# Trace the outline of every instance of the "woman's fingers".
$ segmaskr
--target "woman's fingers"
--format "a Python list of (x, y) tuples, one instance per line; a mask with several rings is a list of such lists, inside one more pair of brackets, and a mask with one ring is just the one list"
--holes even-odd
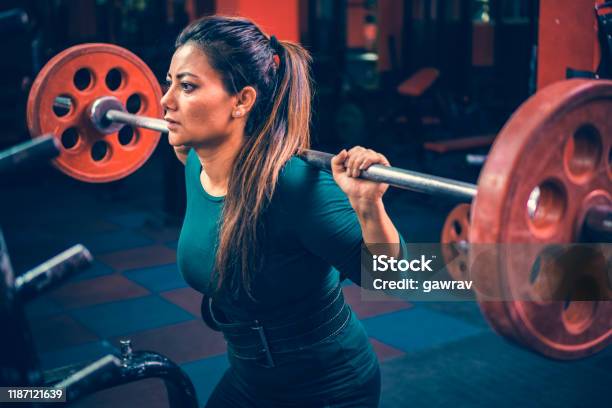
[(390, 163), (386, 157), (380, 153), (376, 153), (378, 157), (378, 163), (383, 165), (386, 166), (390, 166)]
[(367, 170), (371, 165), (378, 164), (389, 166), (389, 162), (385, 156), (373, 150), (364, 148), (360, 146), (356, 146), (347, 151), (343, 150), (346, 154), (344, 157), (344, 166), (346, 169), (347, 175), (351, 177), (358, 177), (363, 170)]
[(340, 173), (345, 171), (345, 162), (348, 156), (348, 152), (344, 149), (343, 150), (333, 157), (332, 158), (331, 162), (332, 168), (332, 172), (335, 173)]
[(345, 166), (348, 170), (349, 175), (353, 176), (353, 173), (354, 175), (356, 169), (355, 164), (355, 160), (359, 158), (365, 149), (363, 147), (359, 146), (355, 146), (348, 151), (348, 158), (345, 163)]

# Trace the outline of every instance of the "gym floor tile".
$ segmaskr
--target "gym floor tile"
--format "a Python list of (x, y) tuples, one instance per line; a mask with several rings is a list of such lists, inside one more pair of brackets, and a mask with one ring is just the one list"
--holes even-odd
[(54, 351), (39, 353), (42, 370), (48, 370), (82, 362), (93, 361), (110, 353), (117, 354), (118, 352), (110, 343), (102, 339), (101, 341), (91, 342)]
[[(412, 307), (412, 305), (406, 301), (386, 296), (382, 297), (381, 300), (362, 300), (361, 297), (361, 289), (358, 285), (343, 286), (343, 292), (346, 300), (356, 314), (361, 319), (368, 318), (395, 311), (408, 309)], [(382, 300), (383, 299), (390, 299), (388, 300)]]
[(200, 406), (204, 405), (210, 396), (214, 388), (223, 375), (225, 371), (229, 366), (226, 353), (221, 355), (181, 365), (181, 366), (187, 373), (194, 385), (198, 398)]
[(405, 355), (406, 353), (379, 341), (373, 338), (369, 338), (380, 363), (382, 363), (391, 359)]
[(173, 263), (176, 262), (176, 251), (169, 248), (163, 245), (153, 245), (144, 247), (115, 252), (102, 255), (98, 257), (99, 260), (113, 268), (117, 271), (123, 271), (133, 269), (142, 268)]
[(190, 287), (179, 289), (171, 291), (160, 293), (160, 296), (177, 305), (186, 310), (196, 317), (201, 318), (201, 304), (203, 295)]
[(408, 310), (398, 311), (363, 320), (363, 324), (370, 336), (381, 341), (386, 344), (409, 353), (413, 353), (422, 350), (432, 348), (478, 334), (491, 330), (477, 327), (446, 315), (442, 314), (420, 307), (415, 307)]
[[(75, 220), (74, 213), (69, 210), (63, 209), (61, 213), (51, 214), (45, 211), (41, 213), (41, 219), (37, 220), (33, 219), (28, 220), (31, 222), (29, 229), (35, 234), (41, 234), (42, 230), (48, 231), (47, 233), (60, 238), (64, 238), (72, 240), (82, 235), (92, 235), (100, 233), (107, 233), (122, 230), (118, 226), (101, 219)], [(24, 239), (28, 236), (33, 236), (28, 234)]]
[(106, 232), (87, 236), (88, 235), (79, 235), (79, 242), (83, 244), (95, 256), (105, 253), (151, 245), (153, 241), (145, 236), (129, 230), (122, 230), (118, 231)]
[(154, 226), (146, 225), (136, 230), (138, 232), (144, 236), (153, 240), (157, 242), (167, 242), (177, 240), (179, 236), (180, 232), (180, 228), (175, 226), (164, 226), (160, 227)]
[[(179, 364), (190, 362), (225, 353), (227, 348), (222, 333), (214, 331), (207, 327), (203, 321), (199, 320), (191, 320), (189, 321), (154, 329), (130, 334), (128, 337), (132, 340), (132, 346), (134, 350), (153, 350), (169, 358), (176, 363)], [(111, 339), (112, 344), (119, 348), (120, 345), (119, 340), (125, 339), (126, 336)]]
[(125, 277), (154, 292), (166, 291), (181, 288), (188, 287), (178, 270), (177, 266), (174, 262), (173, 264), (163, 265), (126, 271), (123, 274)]
[(111, 274), (114, 272), (111, 268), (104, 264), (96, 260), (94, 261), (90, 267), (78, 273), (71, 278), (70, 279), (71, 282), (76, 282), (107, 275)]
[(153, 295), (139, 298), (97, 305), (71, 311), (70, 315), (102, 338), (110, 338), (181, 322), (194, 319), (191, 315), (179, 307), (157, 296)]
[(607, 350), (596, 360), (595, 365), (606, 372), (611, 376), (610, 371), (611, 366), (612, 368), (612, 347), (608, 346)]
[(48, 295), (42, 295), (44, 296), (35, 299), (26, 303), (25, 307), (25, 312), (28, 319), (32, 319), (39, 318), (59, 313), (63, 311), (63, 309), (57, 303), (50, 299)]
[(126, 228), (138, 228), (143, 226), (151, 215), (147, 212), (136, 211), (132, 212), (125, 212), (118, 214), (109, 215), (105, 218), (112, 223), (120, 226)]
[(118, 274), (113, 274), (83, 281), (68, 283), (60, 287), (48, 296), (59, 305), (67, 309), (89, 306), (97, 304), (145, 296), (149, 294), (148, 290), (140, 286), (128, 279)]
[(102, 219), (88, 220), (84, 222), (74, 222), (75, 220), (66, 219), (63, 223), (60, 220), (56, 219), (56, 226), (52, 228), (54, 234), (64, 236), (68, 238), (77, 239), (83, 236), (93, 236), (97, 234), (110, 234), (114, 232), (119, 232), (123, 229), (114, 224), (108, 222)]
[(419, 305), (428, 309), (433, 310), (439, 313), (445, 314), (464, 321), (473, 325), (487, 328), (489, 326), (481, 311), (477, 301), (473, 300), (474, 301), (432, 302), (429, 301), (420, 303)]
[(114, 407), (121, 408), (125, 407), (136, 408), (167, 408), (169, 405), (166, 387), (162, 379), (150, 378), (137, 381), (103, 390), (87, 396), (80, 400), (70, 404), (70, 408), (103, 408)]
[(556, 361), (542, 357), (508, 342), (491, 331), (449, 344), (442, 349), (427, 350), (391, 360), (380, 366), (383, 378), (381, 408), (408, 407), (494, 407), (499, 408), (534, 407), (598, 407), (609, 406), (612, 375), (609, 369), (601, 371), (594, 367), (598, 359), (612, 356), (612, 349), (586, 359), (577, 361)]
[(67, 314), (62, 314), (43, 318), (33, 319), (29, 320), (33, 338), (38, 352), (45, 352), (95, 341), (100, 339), (96, 335)]

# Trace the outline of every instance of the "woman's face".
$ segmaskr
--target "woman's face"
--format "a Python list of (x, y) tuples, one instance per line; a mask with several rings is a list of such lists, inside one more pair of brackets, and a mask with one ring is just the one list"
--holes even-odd
[(195, 45), (187, 43), (176, 50), (172, 58), (167, 78), (168, 89), (160, 101), (165, 111), (165, 118), (169, 123), (169, 143), (174, 146), (185, 145), (195, 147), (210, 144), (218, 144), (227, 138), (235, 130), (237, 123), (232, 117), (232, 112), (237, 98), (229, 94), (223, 86), (220, 74), (213, 69), (208, 62), (207, 56)]

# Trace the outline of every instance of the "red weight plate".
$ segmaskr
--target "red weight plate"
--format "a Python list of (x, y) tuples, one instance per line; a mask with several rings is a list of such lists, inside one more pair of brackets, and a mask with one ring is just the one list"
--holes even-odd
[[(61, 155), (53, 162), (61, 171), (74, 178), (88, 182), (109, 182), (125, 177), (140, 168), (152, 154), (160, 138), (159, 132), (126, 126), (121, 131), (108, 135), (103, 135), (92, 126), (88, 113), (91, 104), (98, 98), (104, 96), (113, 96), (119, 99), (130, 112), (145, 116), (161, 117), (162, 109), (160, 105), (161, 91), (159, 84), (152, 72), (142, 60), (126, 49), (111, 44), (85, 44), (72, 47), (58, 54), (45, 65), (34, 82), (28, 99), (27, 118), (30, 133), (34, 138), (50, 132), (60, 140), (62, 147)], [(57, 96), (69, 99), (71, 107), (65, 110), (53, 105)]]
[(453, 279), (458, 281), (468, 279), (468, 247), (470, 216), (470, 204), (463, 203), (458, 205), (450, 212), (445, 221), (442, 231), (441, 239), (442, 247), (442, 252), (447, 270)]
[[(606, 275), (610, 264), (610, 247), (602, 244), (601, 251), (589, 249), (579, 276), (570, 275), (567, 262), (574, 254), (559, 251), (559, 244), (579, 242), (582, 223), (589, 208), (595, 205), (612, 203), (612, 153), (612, 81), (571, 80), (556, 83), (540, 91), (522, 105), (504, 127), (493, 145), (479, 179), (477, 196), (473, 204), (470, 231), (472, 275), (492, 298), (508, 300), (501, 302), (487, 301), (487, 297), (478, 294), (482, 311), (493, 327), (503, 335), (546, 356), (561, 359), (576, 359), (595, 353), (612, 342), (612, 289)], [(500, 248), (477, 259), (474, 248), (481, 244), (496, 244)], [(516, 248), (523, 248), (518, 257)]]

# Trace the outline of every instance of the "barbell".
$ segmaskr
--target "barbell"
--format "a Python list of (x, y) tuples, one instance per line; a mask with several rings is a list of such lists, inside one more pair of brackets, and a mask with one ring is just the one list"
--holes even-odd
[[(458, 181), (394, 167), (390, 167), (378, 165), (374, 165), (361, 173), (361, 178), (373, 181), (386, 183), (399, 188), (406, 189), (427, 194), (448, 196), (463, 200), (470, 200), (475, 197), (477, 188), (474, 184)], [(118, 98), (110, 96), (104, 96), (95, 100), (87, 112), (88, 117), (94, 127), (102, 134), (109, 135), (121, 130), (125, 125), (152, 130), (168, 134), (167, 124), (164, 120), (128, 113)], [(315, 166), (326, 169), (331, 169), (331, 160), (334, 154), (308, 149), (297, 152), (304, 160)], [(71, 104), (68, 98), (57, 97), (53, 106), (70, 110)]]
[[(496, 138), (476, 185), (391, 167), (375, 165), (360, 173), (363, 178), (429, 194), (440, 194), (471, 202), (467, 220), (467, 207), (463, 207), (462, 219), (466, 244), (516, 243), (533, 245), (533, 251), (518, 259), (510, 259), (501, 250), (485, 262), (474, 262), (471, 250), (466, 260), (472, 275), (486, 279), (488, 288), (498, 295), (496, 299), (520, 299), (513, 293), (533, 268), (543, 244), (579, 242), (587, 224), (609, 239), (606, 225), (612, 204), (612, 81), (575, 79), (556, 83), (536, 93), (513, 114)], [(36, 78), (28, 100), (27, 119), (31, 136), (53, 133), (61, 144), (62, 153), (54, 163), (60, 170), (73, 177), (88, 182), (107, 182), (127, 176), (144, 164), (158, 143), (161, 132), (167, 132), (167, 124), (161, 119), (161, 89), (150, 69), (133, 53), (117, 46), (105, 44), (84, 44), (67, 49), (51, 59)], [(569, 306), (563, 302), (491, 301), (478, 297), (482, 312), (496, 331), (530, 349), (552, 358), (569, 359), (584, 357), (605, 348), (612, 340), (612, 284), (605, 286), (597, 282), (596, 290), (603, 292), (602, 301), (572, 302)], [(318, 167), (329, 167), (331, 154), (306, 150), (298, 153), (308, 162)]]

